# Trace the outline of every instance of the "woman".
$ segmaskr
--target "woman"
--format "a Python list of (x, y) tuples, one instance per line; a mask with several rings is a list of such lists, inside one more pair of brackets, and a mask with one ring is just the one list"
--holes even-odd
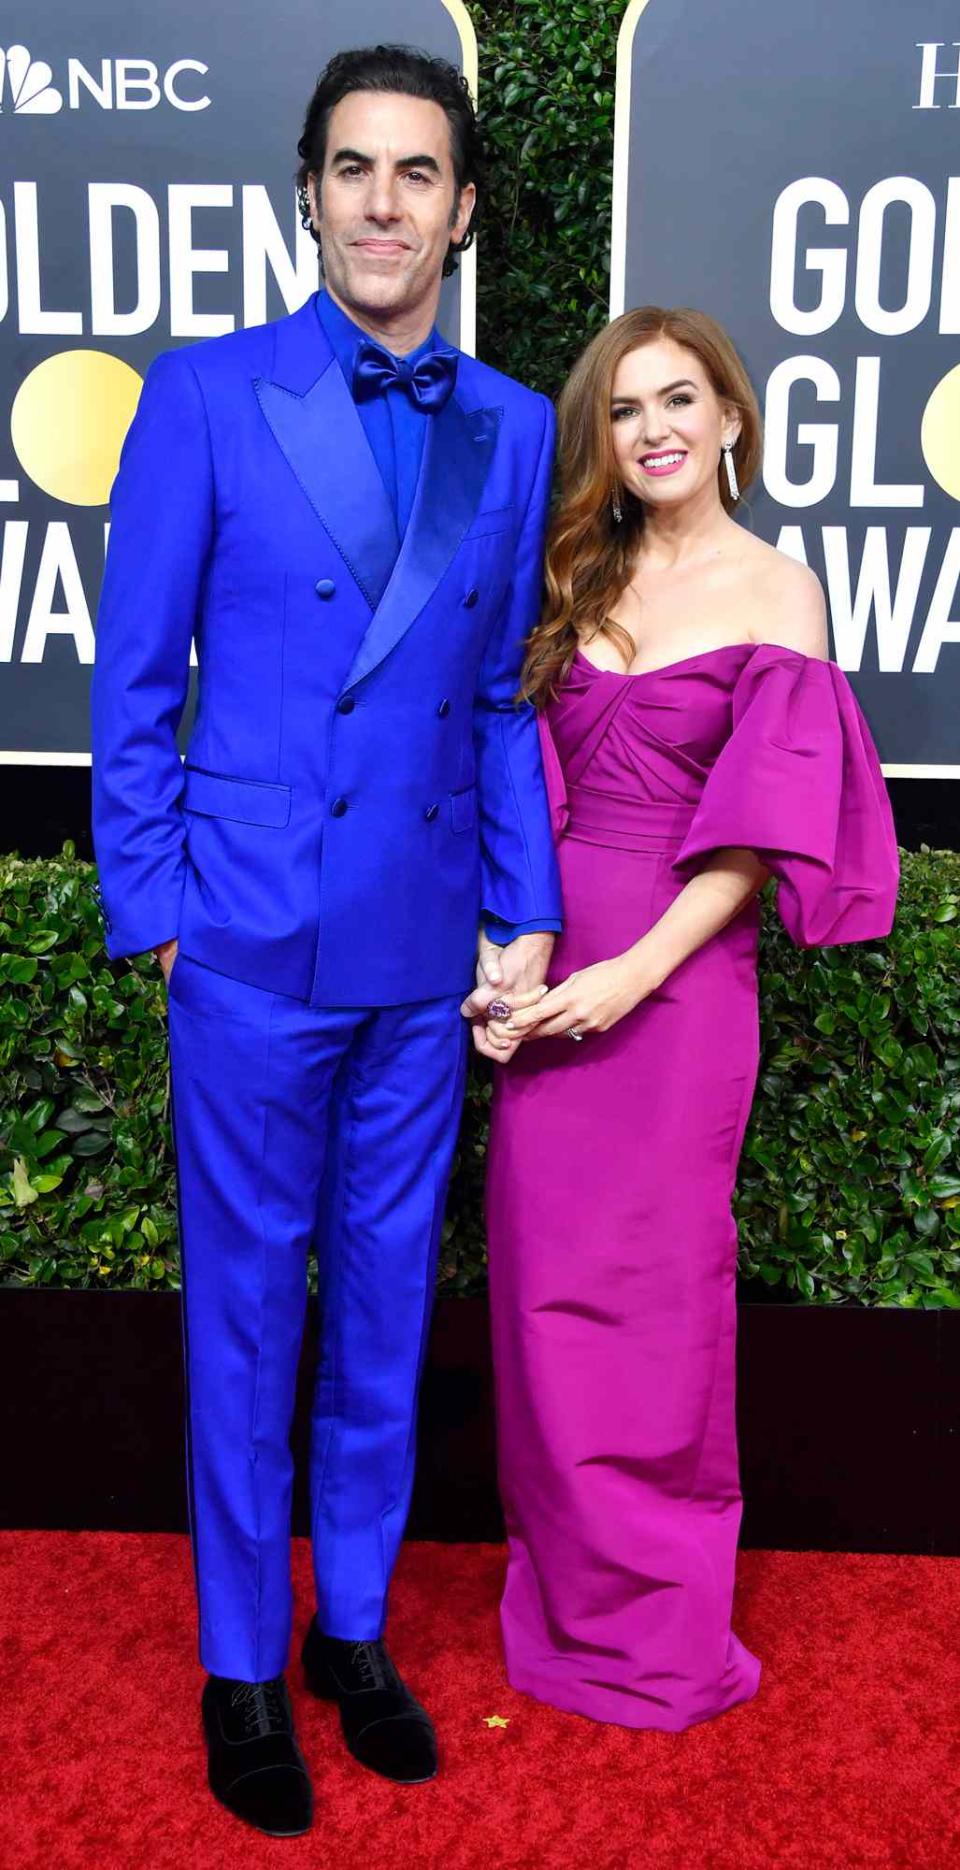
[(814, 575), (741, 529), (731, 512), (760, 464), (760, 416), (745, 371), (728, 337), (703, 313), (645, 308), (620, 317), (587, 347), (560, 398), (560, 501), (547, 549), (547, 610), (529, 645), (523, 687), (538, 706), (567, 915), (544, 997), (516, 1007), (497, 1035), (510, 1071), (498, 1075), (490, 1152), (488, 1215), (502, 1487), (511, 1549), (502, 1618), (510, 1682), (557, 1707), (630, 1726), (678, 1731), (753, 1696), (760, 1666), (730, 1631), (740, 1501), (734, 1424), (735, 1236), (730, 1197), (757, 1072), (757, 892), (772, 872), (782, 921), (801, 946), (868, 939), (890, 931), (898, 864), (890, 809), (870, 736), (844, 676), (828, 660), (823, 594)]

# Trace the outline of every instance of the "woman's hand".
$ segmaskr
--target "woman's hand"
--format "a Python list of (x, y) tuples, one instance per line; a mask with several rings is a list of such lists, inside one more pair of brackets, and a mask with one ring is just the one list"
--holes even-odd
[(607, 1031), (645, 998), (657, 983), (648, 977), (637, 955), (633, 953), (618, 956), (575, 972), (545, 995), (538, 1004), (516, 1011), (504, 1027), (505, 1033), (527, 1039), (566, 1035), (572, 1027), (583, 1033)]

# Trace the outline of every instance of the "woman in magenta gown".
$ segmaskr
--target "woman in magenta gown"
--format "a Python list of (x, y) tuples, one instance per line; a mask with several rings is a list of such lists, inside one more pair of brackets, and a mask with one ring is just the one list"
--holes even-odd
[(581, 357), (560, 401), (560, 499), (547, 550), (547, 610), (531, 641), (524, 686), (538, 707), (566, 910), (544, 997), (495, 1026), (506, 1068), (497, 1074), (489, 1161), (488, 1220), (501, 1482), (510, 1545), (502, 1624), (510, 1683), (557, 1707), (633, 1727), (678, 1731), (753, 1696), (760, 1666), (730, 1629), (740, 1506), (734, 1416), (736, 1237), (730, 1198), (758, 1070), (757, 891), (772, 873), (779, 915), (801, 946), (883, 937), (892, 925), (898, 860), (889, 805), (870, 734), (843, 674), (827, 660), (823, 598), (814, 575), (754, 538), (730, 516), (760, 462), (759, 412), (744, 370), (726, 335), (704, 315), (645, 309), (616, 320)]

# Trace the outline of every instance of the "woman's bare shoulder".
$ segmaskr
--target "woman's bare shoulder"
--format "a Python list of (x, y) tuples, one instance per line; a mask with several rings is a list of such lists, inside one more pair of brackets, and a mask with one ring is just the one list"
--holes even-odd
[(829, 653), (826, 605), (820, 580), (811, 569), (761, 540), (750, 538), (748, 551), (744, 555), (744, 568), (750, 574), (750, 639), (757, 643), (766, 643), (794, 649), (810, 657), (826, 659)]

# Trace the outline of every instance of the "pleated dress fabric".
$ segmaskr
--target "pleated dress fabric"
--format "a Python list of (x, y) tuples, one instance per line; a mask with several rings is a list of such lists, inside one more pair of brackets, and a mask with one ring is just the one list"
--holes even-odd
[[(754, 901), (608, 1033), (526, 1042), (495, 1081), (487, 1203), (501, 1485), (510, 1543), (502, 1625), (510, 1683), (557, 1707), (627, 1726), (677, 1731), (731, 1708), (756, 1693), (760, 1665), (730, 1629), (736, 1550), (741, 1513), (734, 1411), (736, 1233), (730, 1203), (758, 1068), (757, 936), (760, 910)], [(710, 853), (725, 846), (754, 849), (778, 879), (777, 908), (792, 939), (803, 946), (864, 940), (890, 932), (899, 871), (889, 802), (869, 731), (846, 679), (835, 666), (774, 645), (733, 644), (636, 676), (602, 672), (580, 654), (540, 721), (567, 920), (551, 961), (550, 981), (624, 951), (652, 926)]]

